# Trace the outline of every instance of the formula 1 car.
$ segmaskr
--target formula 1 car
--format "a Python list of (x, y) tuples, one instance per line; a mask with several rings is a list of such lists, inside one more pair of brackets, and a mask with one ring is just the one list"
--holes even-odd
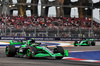
[(95, 46), (95, 41), (94, 43), (93, 39), (83, 39), (83, 40), (79, 42), (77, 41), (76, 41), (72, 44), (75, 46)]
[[(68, 51), (67, 50), (63, 51), (65, 50), (60, 46), (56, 46), (53, 50), (54, 51), (50, 50), (47, 46), (42, 47), (44, 46), (40, 46), (41, 43), (30, 43), (30, 40), (27, 40), (27, 42), (13, 42), (11, 39), (10, 41), (10, 45), (6, 46), (6, 56), (9, 57), (15, 57), (13, 56), (22, 57), (27, 57), (28, 59), (33, 58), (35, 58), (40, 57), (38, 58), (43, 57), (54, 57), (56, 59), (61, 59), (65, 56), (68, 56)], [(23, 44), (19, 47), (14, 47), (16, 46), (13, 46), (17, 44)]]

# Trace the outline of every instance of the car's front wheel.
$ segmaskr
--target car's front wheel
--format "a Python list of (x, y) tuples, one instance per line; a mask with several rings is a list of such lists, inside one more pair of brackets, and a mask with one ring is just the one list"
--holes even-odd
[(91, 43), (92, 46), (95, 46), (95, 42), (93, 40)]
[(79, 41), (75, 41), (74, 44), (74, 46), (77, 46), (78, 42)]
[(63, 56), (61, 57), (56, 57), (56, 59), (62, 59), (63, 58), (64, 54), (64, 50), (63, 47), (59, 46), (58, 45), (55, 49), (54, 47), (54, 53), (61, 53)]
[(27, 49), (26, 54), (28, 59), (30, 59), (34, 57), (37, 52), (37, 49), (35, 47), (29, 46)]

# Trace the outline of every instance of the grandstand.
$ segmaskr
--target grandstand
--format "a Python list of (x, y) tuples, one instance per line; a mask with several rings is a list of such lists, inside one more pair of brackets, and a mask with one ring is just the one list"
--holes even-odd
[[(98, 37), (96, 38), (100, 37), (100, 21), (98, 19), (94, 19), (93, 16), (93, 9), (95, 8), (99, 8), (99, 5), (100, 1), (95, 3), (92, 2), (92, 0), (81, 0), (73, 2), (70, 1), (72, 0), (57, 0), (51, 1), (45, 0), (41, 0), (41, 6), (42, 4), (41, 10), (41, 14), (42, 15), (38, 16), (38, 10), (37, 8), (39, 4), (38, 5), (38, 0), (31, 0), (31, 2), (29, 2), (26, 0), (19, 0), (14, 3), (13, 0), (1, 0), (1, 7), (0, 7), (2, 11), (1, 10), (0, 21), (0, 36), (19, 36), (36, 37)], [(56, 8), (56, 17), (48, 17), (48, 10), (50, 6), (55, 6)], [(79, 17), (75, 18), (76, 17), (70, 17), (71, 9), (71, 8), (75, 7), (73, 8), (78, 7)], [(31, 15), (29, 16), (27, 16), (26, 12), (29, 11), (31, 12)], [(12, 14), (18, 11), (18, 14)], [(83, 10), (86, 9), (87, 11)]]

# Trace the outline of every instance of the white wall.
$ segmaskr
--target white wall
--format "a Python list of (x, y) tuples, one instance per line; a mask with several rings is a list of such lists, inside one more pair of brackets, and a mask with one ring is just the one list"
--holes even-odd
[(94, 3), (99, 2), (100, 0), (92, 0)]
[[(94, 3), (99, 2), (100, 0), (92, 0)], [(71, 0), (71, 2), (74, 2), (79, 0)]]
[(26, 3), (31, 3), (31, 0), (27, 0)]
[(31, 16), (31, 10), (26, 10), (26, 14), (27, 16)]
[(100, 19), (99, 16), (100, 16), (99, 11), (97, 8), (93, 10), (93, 17), (99, 19)]
[(13, 16), (18, 16), (18, 10), (13, 10)]
[(71, 0), (71, 2), (75, 2), (79, 0)]
[(57, 7), (53, 6), (49, 8), (48, 17), (56, 17), (56, 8)]
[(56, 1), (54, 0), (48, 0), (51, 1)]
[[(42, 15), (41, 14), (41, 5), (38, 5), (38, 16)], [(41, 0), (39, 0), (38, 4), (41, 4)]]
[(12, 0), (13, 3), (17, 3), (17, 0)]
[(74, 17), (78, 18), (79, 16), (78, 12), (78, 8), (71, 8), (71, 12), (70, 16), (73, 17)]

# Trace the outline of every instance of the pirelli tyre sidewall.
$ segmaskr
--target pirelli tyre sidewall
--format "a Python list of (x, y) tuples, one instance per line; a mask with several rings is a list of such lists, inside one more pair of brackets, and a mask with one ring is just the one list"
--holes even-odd
[(6, 56), (9, 57), (14, 57), (16, 53), (16, 50), (14, 45), (8, 45), (7, 47), (6, 45), (5, 53), (6, 51)]
[(37, 55), (37, 51), (36, 47), (30, 46), (28, 46), (26, 51), (26, 55), (28, 59), (34, 58), (35, 56), (36, 53)]

